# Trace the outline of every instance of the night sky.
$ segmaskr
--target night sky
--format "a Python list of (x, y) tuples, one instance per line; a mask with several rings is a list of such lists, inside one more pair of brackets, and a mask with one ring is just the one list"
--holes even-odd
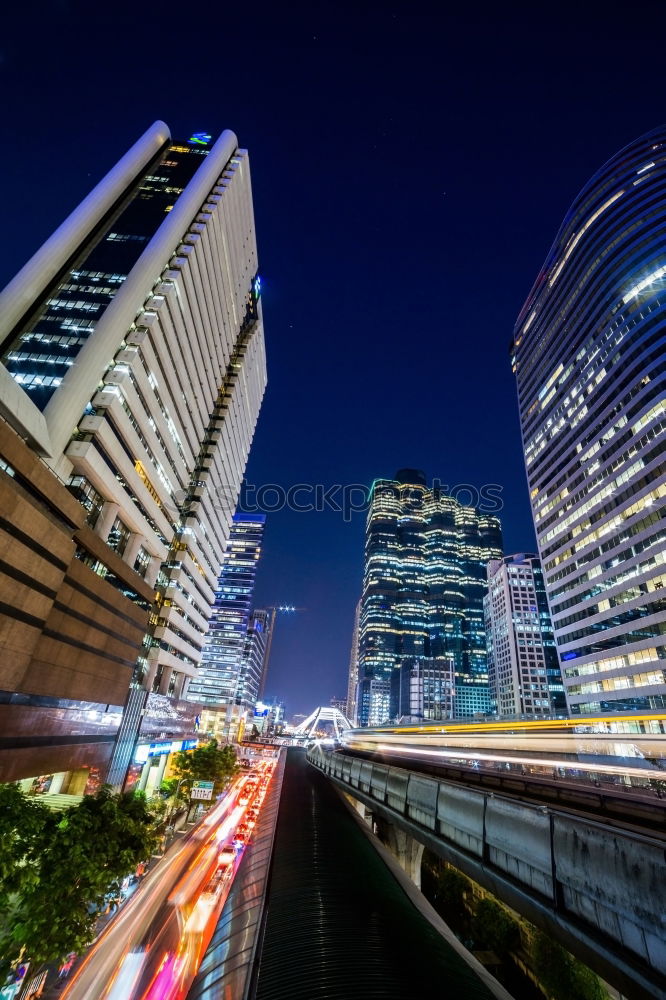
[[(406, 3), (213, 4), (164, 2), (96, 4), (24, 1), (5, 23), (1, 46), (3, 153), (0, 163), (3, 205), (0, 281), (3, 285), (152, 121), (162, 117), (175, 137), (230, 127), (250, 151), (270, 379), (246, 475), (250, 484), (366, 484), (403, 466), (420, 467), (446, 484), (502, 485), (506, 552), (534, 547), (508, 347), (513, 325), (572, 199), (594, 171), (619, 148), (666, 119), (664, 60), (666, 9), (663, 3), (480, 3), (461, 5)], [(353, 614), (362, 578), (364, 514), (278, 511), (269, 515), (257, 586), (257, 605), (288, 603), (307, 609), (278, 623), (266, 693), (286, 699), (288, 713), (304, 712), (345, 693)]]

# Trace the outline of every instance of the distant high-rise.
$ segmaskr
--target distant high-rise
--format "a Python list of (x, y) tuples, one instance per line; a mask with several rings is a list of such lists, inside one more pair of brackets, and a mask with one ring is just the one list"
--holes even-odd
[[(220, 566), (266, 382), (265, 357), (248, 156), (228, 130), (216, 140), (201, 132), (174, 142), (165, 123), (157, 122), (142, 136), (0, 294), (0, 414), (3, 420), (2, 486), (17, 499), (2, 504), (6, 515), (28, 503), (10, 530), (13, 579), (1, 584), (5, 621), (1, 662), (3, 754), (12, 757), (7, 775), (27, 776), (72, 767), (97, 770), (114, 783), (122, 783), (149, 691), (163, 698), (182, 699), (197, 671)], [(23, 753), (27, 731), (41, 734), (29, 753)], [(169, 731), (172, 712), (164, 711), (160, 729)], [(15, 589), (19, 571), (26, 591)], [(45, 517), (52, 536), (39, 525)]]
[[(250, 623), (257, 564), (260, 556), (266, 515), (238, 513), (234, 515), (220, 576), (209, 629), (204, 646), (201, 666), (188, 691), (188, 700), (197, 702), (214, 711), (230, 715), (227, 709), (245, 700), (245, 656)], [(258, 696), (258, 685), (254, 698)]]
[(453, 718), (456, 714), (455, 702), (456, 678), (454, 659), (452, 653), (435, 659), (425, 658), (407, 659), (393, 670), (391, 681), (391, 715), (397, 720), (412, 722), (423, 720), (437, 720)]
[(250, 614), (242, 663), (236, 695), (236, 702), (242, 709), (253, 710), (258, 700), (263, 686), (267, 664), (268, 645), (271, 626), (271, 614), (268, 610), (256, 609)]
[(494, 710), (501, 716), (539, 716), (567, 712), (564, 691), (539, 558), (532, 554), (516, 554), (488, 563), (488, 590), (484, 602), (489, 679)]
[(468, 716), (490, 710), (483, 613), (487, 561), (501, 556), (501, 532), (498, 519), (465, 506), (435, 488), (428, 489), (423, 472), (407, 469), (398, 472), (394, 480), (378, 480), (373, 484), (366, 531), (364, 587), (361, 604), (358, 702), (357, 711), (360, 725), (379, 724), (390, 719), (399, 709), (391, 695), (393, 670), (410, 669), (420, 660), (453, 662), (455, 677), (455, 715)]
[(523, 443), (534, 521), (569, 710), (574, 715), (604, 712), (657, 710), (666, 707), (666, 599), (660, 595), (666, 581), (666, 530), (664, 523), (666, 468), (663, 439), (666, 426), (664, 336), (666, 319), (666, 128), (660, 127), (621, 150), (594, 175), (572, 204), (515, 326), (512, 363), (517, 379)]
[(342, 711), (350, 721), (356, 722), (357, 712), (357, 698), (358, 676), (360, 620), (361, 606), (361, 600), (356, 604), (348, 673), (348, 682), (346, 703)]

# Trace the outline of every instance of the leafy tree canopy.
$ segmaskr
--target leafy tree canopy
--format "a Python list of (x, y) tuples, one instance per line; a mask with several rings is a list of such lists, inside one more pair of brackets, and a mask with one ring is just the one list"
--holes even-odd
[(157, 843), (153, 817), (147, 807), (144, 793), (115, 794), (108, 785), (67, 811), (53, 812), (43, 804), (25, 797), (16, 785), (1, 785), (0, 793), (0, 973), (6, 973), (22, 958), (35, 964), (61, 959), (71, 951), (82, 951), (93, 939), (98, 910), (109, 893), (118, 892), (123, 878), (134, 870), (138, 863), (153, 852)]
[(531, 951), (534, 964), (534, 970), (552, 1000), (592, 1000), (607, 1000), (608, 996), (598, 977), (594, 973), (558, 944), (540, 931), (535, 935)]
[(520, 946), (520, 931), (518, 923), (511, 917), (503, 907), (488, 898), (482, 898), (476, 906), (472, 926), (474, 936), (482, 947), (489, 948), (501, 957)]
[(219, 746), (217, 741), (213, 739), (209, 742), (198, 746), (192, 750), (181, 752), (174, 757), (174, 771), (178, 778), (191, 786), (192, 782), (197, 780), (214, 781), (214, 796), (219, 795), (239, 770), (236, 755), (234, 749), (231, 745)]

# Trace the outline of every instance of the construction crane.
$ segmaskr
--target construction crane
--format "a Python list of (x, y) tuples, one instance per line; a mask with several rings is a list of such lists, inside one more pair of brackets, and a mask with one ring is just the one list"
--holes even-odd
[(264, 659), (264, 667), (262, 673), (261, 683), (258, 697), (261, 699), (264, 690), (273, 638), (276, 618), (279, 613), (296, 613), (305, 611), (308, 609), (289, 605), (279, 605), (277, 606), (268, 606), (266, 610), (270, 611), (268, 641)]

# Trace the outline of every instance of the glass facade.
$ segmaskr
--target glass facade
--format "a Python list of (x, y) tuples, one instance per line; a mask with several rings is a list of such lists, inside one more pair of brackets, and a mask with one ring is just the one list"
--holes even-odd
[(455, 716), (455, 696), (456, 680), (453, 656), (427, 659), (405, 660), (393, 670), (391, 681), (391, 714), (394, 719), (406, 722), (417, 722), (421, 720), (434, 720), (449, 719)]
[(573, 715), (613, 711), (663, 709), (666, 705), (666, 600), (660, 595), (666, 580), (666, 530), (664, 526), (666, 463), (664, 456), (666, 357), (664, 350), (666, 319), (666, 129), (660, 128), (638, 139), (607, 162), (582, 190), (570, 209), (516, 324), (511, 362), (517, 378), (523, 443), (534, 521), (569, 709)]
[(220, 709), (239, 702), (245, 692), (245, 658), (249, 627), (253, 619), (251, 613), (257, 562), (260, 556), (266, 516), (239, 513), (234, 515), (208, 632), (203, 649), (201, 666), (189, 684), (187, 699)]
[(10, 335), (2, 346), (2, 363), (40, 409), (44, 408), (76, 359), (79, 351), (93, 333), (99, 320), (150, 240), (201, 163), (208, 150), (175, 142), (169, 145), (114, 210), (97, 228), (81, 248), (76, 260), (56, 282)]
[(402, 469), (393, 480), (377, 480), (373, 485), (366, 531), (365, 570), (360, 625), (359, 682), (358, 709), (360, 725), (375, 725), (388, 721), (397, 709), (394, 698), (391, 705), (391, 679), (394, 668), (423, 659), (448, 661), (452, 656), (455, 674), (455, 714), (469, 715), (490, 710), (482, 598), (486, 589), (486, 562), (501, 555), (501, 532), (498, 520), (464, 505), (435, 489), (428, 489), (422, 472)]
[(270, 613), (265, 610), (255, 610), (250, 614), (243, 653), (243, 658), (236, 699), (236, 703), (244, 707), (254, 708), (258, 700), (263, 684), (267, 646), (270, 629)]

